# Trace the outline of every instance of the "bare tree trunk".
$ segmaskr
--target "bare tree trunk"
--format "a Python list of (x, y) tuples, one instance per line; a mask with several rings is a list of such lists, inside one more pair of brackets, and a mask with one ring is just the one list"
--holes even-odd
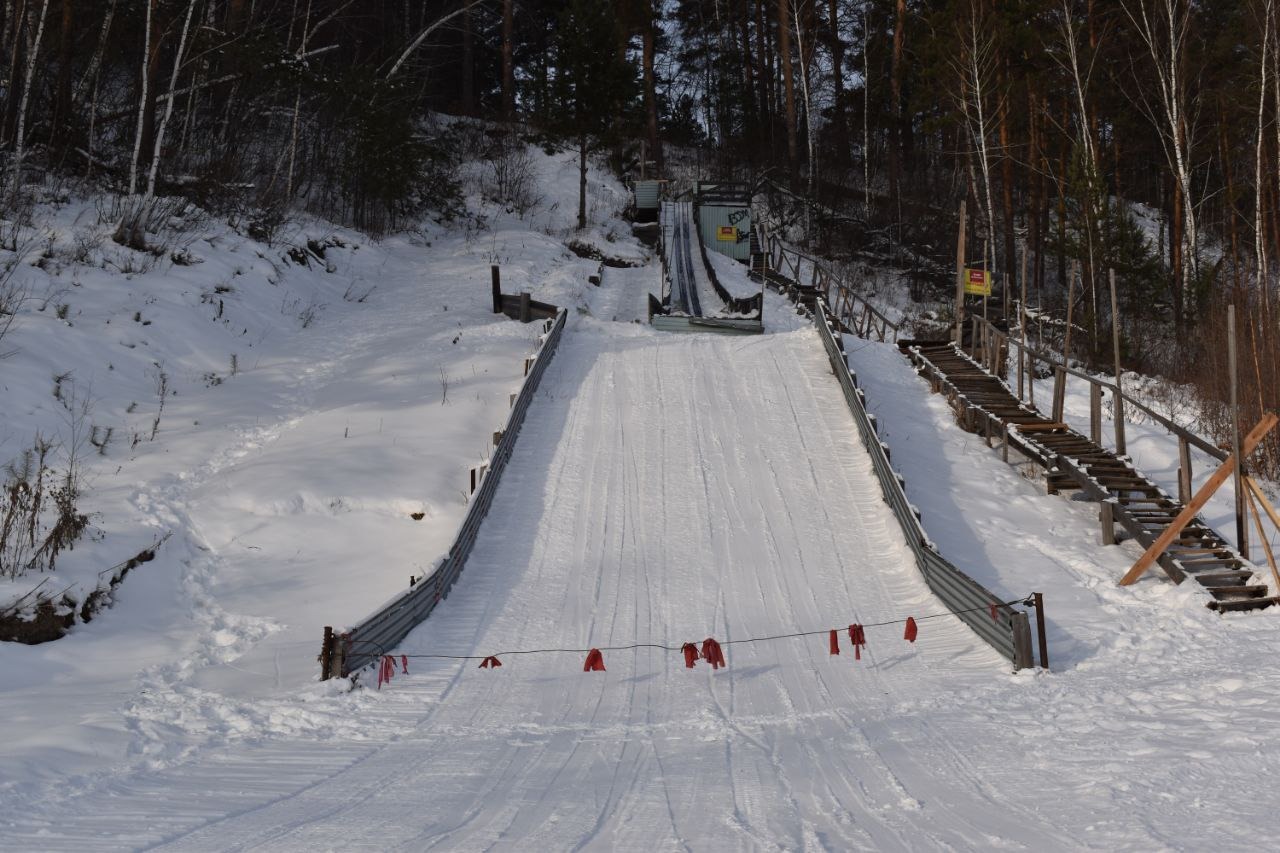
[(189, 0), (175, 57), (169, 88), (170, 96), (166, 101), (164, 114), (155, 133), (154, 143), (145, 196), (150, 199), (155, 193), (155, 187), (166, 129), (172, 114), (174, 99), (173, 94), (176, 90), (189, 34), (190, 26), (197, 0)]
[(849, 135), (845, 113), (843, 77), (844, 47), (839, 28), (839, 0), (829, 0), (828, 8), (832, 61), (832, 80), (833, 94), (832, 117), (835, 151), (832, 159), (837, 168), (846, 168), (849, 162)]
[(804, 35), (800, 16), (801, 6), (806, 0), (793, 0), (793, 19), (797, 40), (797, 50), (799, 55), (802, 95), (805, 113), (807, 153), (807, 194), (805, 202), (806, 226), (806, 237), (812, 240), (811, 221), (811, 207), (815, 197), (815, 169), (816, 165), (814, 133), (811, 104), (809, 80), (809, 62), (806, 56)]
[(515, 111), (515, 95), (513, 53), (513, 39), (514, 19), (513, 6), (514, 0), (503, 0), (502, 13), (502, 86), (503, 108), (502, 113), (504, 121), (510, 122), (514, 119)]
[(578, 231), (586, 230), (586, 204), (588, 144), (586, 133), (580, 133), (579, 138), (579, 152), (580, 158), (579, 181)]
[(652, 0), (645, 0), (646, 10), (643, 18), (642, 51), (644, 102), (645, 102), (647, 143), (650, 154), (655, 161), (658, 175), (662, 175), (664, 171), (664, 161), (661, 141), (659, 137), (658, 112), (656, 99), (655, 62), (655, 22)]
[(468, 6), (463, 15), (462, 46), (462, 74), (461, 87), (462, 111), (465, 116), (476, 117), (476, 107), (474, 77), (474, 47), (473, 26), (471, 10)]
[(903, 49), (905, 36), (906, 0), (896, 0), (896, 8), (890, 78), (890, 96), (891, 118), (889, 148), (889, 184), (890, 202), (894, 211), (895, 221), (899, 214), (900, 206), (901, 156), (902, 147), (901, 106), (902, 95), (901, 86)]
[(777, 24), (779, 61), (782, 67), (785, 99), (785, 113), (788, 153), (789, 180), (792, 190), (796, 189), (799, 183), (797, 125), (790, 38), (790, 0), (778, 0)]
[(1265, 175), (1263, 166), (1264, 156), (1265, 111), (1270, 77), (1269, 62), (1273, 0), (1264, 0), (1263, 10), (1264, 26), (1260, 64), (1260, 84), (1258, 105), (1256, 115), (1254, 227), (1256, 278), (1265, 298), (1268, 289), (1267, 278), (1268, 267), (1264, 229), (1264, 210), (1265, 200), (1264, 191)]
[(758, 141), (759, 151), (763, 154), (771, 153), (770, 141), (772, 137), (771, 130), (773, 122), (773, 114), (770, 108), (770, 96), (773, 86), (766, 44), (766, 35), (765, 18), (763, 9), (765, 0), (756, 0), (756, 56), (760, 106), (759, 125), (760, 135)]
[(15, 198), (21, 183), (21, 175), (25, 150), (24, 151), (26, 114), (40, 46), (44, 29), (48, 4), (48, 0), (42, 0), (35, 34), (29, 49), (24, 75), (22, 94), (18, 109), (17, 128), (15, 135), (15, 146), (12, 166), (13, 176), (11, 190)]
[(1153, 106), (1141, 98), (1149, 117), (1159, 130), (1166, 157), (1177, 186), (1175, 206), (1180, 212), (1178, 256), (1180, 260), (1177, 276), (1181, 303), (1185, 306), (1190, 303), (1199, 274), (1199, 252), (1196, 204), (1192, 183), (1191, 149), (1193, 134), (1188, 126), (1187, 82), (1184, 75), (1185, 44), (1192, 31), (1191, 19), (1192, 3), (1188, 0), (1123, 0), (1122, 7), (1146, 48), (1154, 69), (1158, 104)]
[(150, 62), (152, 35), (152, 24), (156, 0), (146, 0), (145, 28), (137, 122), (133, 149), (131, 155), (129, 177), (129, 195), (135, 195), (137, 191), (138, 168), (143, 138), (150, 84)]

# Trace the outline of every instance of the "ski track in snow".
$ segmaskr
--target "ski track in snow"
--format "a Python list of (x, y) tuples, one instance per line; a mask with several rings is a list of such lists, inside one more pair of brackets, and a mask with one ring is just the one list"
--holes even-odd
[[(1267, 618), (1220, 619), (1166, 584), (1119, 591), (1105, 582), (1132, 554), (1092, 545), (1090, 512), (1049, 498), (948, 421), (945, 408), (892, 349), (856, 343), (853, 358), (929, 532), (964, 569), (1011, 598), (1039, 587), (1049, 592), (1054, 675), (1018, 674), (956, 619), (924, 620), (915, 646), (903, 642), (900, 625), (870, 628), (862, 661), (828, 655), (826, 635), (726, 647), (727, 670), (685, 669), (680, 654), (651, 649), (604, 653), (608, 672), (583, 674), (581, 654), (507, 655), (496, 672), (466, 662), (417, 659), (386, 688), (259, 705), (269, 731), (232, 742), (164, 744), (164, 724), (147, 729), (145, 709), (184, 687), (185, 666), (154, 670), (154, 696), (134, 710), (146, 762), (0, 811), (0, 848), (36, 850), (571, 850), (1122, 849), (1246, 847), (1265, 814), (1274, 764), (1270, 749), (1233, 723), (1232, 710), (1248, 706), (1251, 720), (1276, 722), (1277, 689), (1251, 684), (1228, 666), (1254, 656), (1230, 647), (1270, 642)], [(607, 271), (603, 288), (587, 295), (592, 316), (575, 316), (546, 374), (475, 550), (448, 601), (404, 641), (402, 653), (486, 654), (504, 650), (726, 640), (939, 613), (887, 507), (815, 332), (778, 297), (768, 293), (765, 336), (665, 335), (635, 324), (656, 274), (648, 267)], [(247, 431), (181, 487), (158, 487), (141, 499), (180, 515), (184, 498), (236, 458), (278, 438), (310, 404), (308, 379), (269, 426)], [(198, 587), (208, 575), (195, 542), (186, 582)], [(232, 631), (243, 645), (273, 630), (265, 620)], [(208, 594), (207, 631), (215, 639), (226, 616)], [(317, 384), (350, 354), (337, 353), (317, 365)], [(983, 488), (968, 496), (957, 484), (983, 478)]]

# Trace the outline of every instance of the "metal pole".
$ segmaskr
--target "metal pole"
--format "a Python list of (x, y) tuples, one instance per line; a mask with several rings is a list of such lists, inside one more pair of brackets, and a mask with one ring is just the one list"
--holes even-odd
[(957, 244), (956, 298), (955, 311), (955, 344), (960, 347), (962, 340), (962, 321), (964, 301), (965, 271), (965, 241), (966, 219), (966, 200), (962, 199), (960, 204), (958, 237)]
[(1232, 453), (1236, 460), (1234, 472), (1234, 496), (1236, 515), (1236, 527), (1238, 550), (1245, 559), (1249, 559), (1249, 553), (1246, 498), (1244, 492), (1245, 461), (1241, 456), (1241, 439), (1238, 398), (1237, 347), (1235, 305), (1229, 305), (1227, 318), (1230, 401), (1232, 421)]
[(1037, 592), (1033, 594), (1036, 613), (1037, 631), (1037, 636), (1040, 652), (1040, 663), (1041, 667), (1047, 670), (1049, 669), (1049, 661), (1047, 647), (1045, 619), (1044, 618), (1043, 598), (1042, 593)]
[(1113, 326), (1113, 354), (1116, 386), (1114, 419), (1116, 452), (1116, 456), (1123, 456), (1127, 453), (1125, 426), (1124, 403), (1122, 384), (1122, 374), (1120, 358), (1120, 340), (1116, 280), (1114, 269), (1110, 269), (1109, 274), (1111, 309)]

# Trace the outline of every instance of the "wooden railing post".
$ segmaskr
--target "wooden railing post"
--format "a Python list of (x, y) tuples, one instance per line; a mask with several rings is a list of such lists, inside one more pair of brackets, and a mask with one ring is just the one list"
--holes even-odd
[(1178, 439), (1179, 449), (1179, 467), (1178, 471), (1179, 501), (1184, 504), (1190, 500), (1192, 495), (1192, 463), (1189, 443), (1185, 437), (1179, 435)]
[(500, 270), (498, 265), (491, 265), (492, 306), (493, 308), (493, 313), (502, 313), (503, 308), (500, 279)]
[(1055, 379), (1052, 410), (1052, 421), (1059, 423), (1063, 423), (1063, 414), (1065, 399), (1066, 371), (1063, 366), (1054, 365)]
[(1117, 541), (1115, 529), (1114, 508), (1114, 504), (1109, 501), (1104, 501), (1100, 504), (1099, 517), (1101, 528), (1101, 544), (1105, 546), (1110, 545), (1116, 545)]
[(1101, 407), (1102, 403), (1102, 390), (1099, 384), (1090, 382), (1090, 439), (1094, 444), (1101, 445), (1102, 417)]
[(1115, 437), (1115, 454), (1120, 457), (1127, 454), (1124, 405), (1124, 398), (1122, 392), (1118, 386), (1114, 392), (1114, 410), (1113, 414)]

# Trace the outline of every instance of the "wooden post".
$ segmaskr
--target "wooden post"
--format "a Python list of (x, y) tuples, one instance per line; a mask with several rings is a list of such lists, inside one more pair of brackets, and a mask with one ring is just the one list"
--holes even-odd
[(1093, 443), (1101, 445), (1101, 424), (1102, 416), (1101, 412), (1102, 392), (1101, 386), (1094, 382), (1090, 382), (1090, 438)]
[(1099, 516), (1101, 527), (1101, 544), (1105, 546), (1117, 544), (1115, 529), (1114, 510), (1114, 504), (1110, 500), (1104, 501), (1100, 504)]
[(1265, 510), (1272, 523), (1280, 530), (1280, 515), (1267, 499), (1256, 480), (1246, 474), (1245, 479), (1246, 485), (1258, 502)]
[[(1214, 473), (1170, 525), (1146, 551), (1120, 581), (1120, 585), (1125, 586), (1132, 584), (1150, 567), (1182, 530), (1198, 513), (1218, 489), (1236, 470), (1239, 457), (1233, 453)], [(1268, 412), (1254, 429), (1244, 438), (1241, 450), (1244, 456), (1248, 456), (1274, 427), (1279, 419), (1275, 413)]]
[(1246, 496), (1255, 524), (1255, 528), (1259, 538), (1259, 542), (1267, 558), (1273, 581), (1273, 594), (1280, 595), (1280, 570), (1278, 570), (1274, 554), (1267, 539), (1262, 525), (1260, 511), (1252, 493), (1246, 489)]
[(531, 321), (530, 304), (531, 298), (529, 292), (522, 292), (519, 297), (519, 320), (523, 323), (527, 323)]
[(957, 270), (956, 275), (955, 331), (955, 345), (960, 346), (962, 342), (962, 323), (964, 303), (965, 267), (966, 200), (962, 199), (960, 204), (959, 217), (959, 224), (956, 257)]
[(1114, 410), (1115, 452), (1118, 457), (1127, 454), (1125, 427), (1124, 402), (1122, 387), (1122, 373), (1120, 357), (1120, 340), (1116, 280), (1114, 269), (1110, 269), (1109, 274), (1111, 307), (1113, 327), (1113, 355), (1116, 390), (1114, 398)]
[(1247, 473), (1244, 461), (1240, 456), (1240, 430), (1238, 396), (1237, 344), (1235, 306), (1228, 305), (1228, 350), (1230, 401), (1231, 409), (1233, 454), (1239, 461), (1235, 468), (1234, 485), (1237, 543), (1238, 550), (1245, 559), (1249, 558), (1248, 530), (1243, 477)]
[(321, 668), (321, 681), (327, 681), (332, 677), (333, 645), (334, 638), (332, 626), (325, 626), (323, 632), (323, 639), (322, 650), (320, 658)]
[(1040, 666), (1044, 669), (1049, 670), (1049, 660), (1047, 648), (1046, 627), (1044, 615), (1043, 594), (1036, 591), (1033, 595), (1037, 624), (1037, 638), (1040, 650)]
[(1065, 400), (1066, 368), (1055, 364), (1054, 369), (1054, 385), (1052, 407), (1052, 421), (1056, 423), (1063, 423), (1063, 417)]
[(492, 298), (493, 304), (493, 313), (502, 313), (502, 299), (500, 279), (500, 271), (498, 265), (491, 265)]
[(1008, 463), (1009, 459), (1009, 427), (1007, 422), (1002, 422), (1002, 454), (1004, 463)]
[(1179, 494), (1179, 502), (1186, 503), (1192, 495), (1192, 465), (1189, 441), (1183, 436), (1179, 436), (1179, 468), (1178, 472)]
[(1078, 269), (1078, 261), (1073, 261), (1068, 284), (1068, 300), (1063, 348), (1063, 364), (1069, 366), (1073, 325), (1074, 296), (1075, 282)]
[(340, 678), (346, 676), (345, 663), (346, 652), (349, 644), (349, 634), (344, 634), (335, 636), (331, 646), (330, 672), (332, 677)]
[[(1019, 353), (1018, 374), (1019, 400), (1023, 399), (1024, 389), (1024, 361), (1030, 359), (1027, 350), (1027, 343), (1026, 322), (1027, 318), (1025, 304), (1026, 300), (1027, 270), (1027, 240), (1023, 241), (1020, 273), (1021, 283), (1021, 293), (1019, 307), (1019, 323), (1021, 342), (1021, 348)], [(1029, 370), (1033, 366), (1026, 363), (1025, 368)], [(1034, 383), (1034, 375), (1029, 380)]]

